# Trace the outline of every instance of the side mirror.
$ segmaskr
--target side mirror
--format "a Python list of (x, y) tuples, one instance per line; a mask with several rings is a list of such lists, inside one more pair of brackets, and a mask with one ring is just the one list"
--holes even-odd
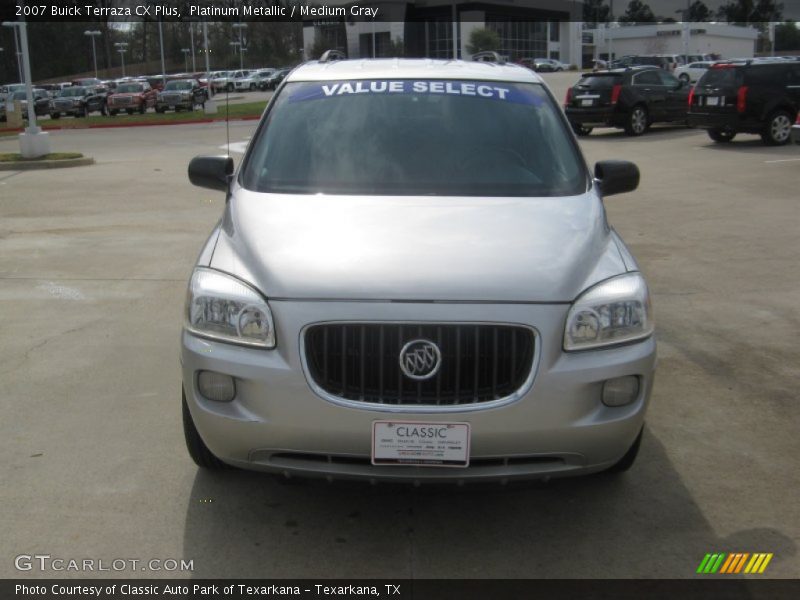
[(640, 173), (638, 168), (634, 163), (627, 161), (608, 160), (608, 161), (598, 161), (595, 166), (595, 177), (598, 181), (599, 187), (604, 197), (616, 194), (628, 192), (635, 190), (638, 186), (640, 178)]
[(227, 191), (234, 168), (234, 162), (232, 158), (228, 156), (197, 156), (191, 160), (188, 169), (188, 175), (191, 183), (197, 186), (220, 191)]

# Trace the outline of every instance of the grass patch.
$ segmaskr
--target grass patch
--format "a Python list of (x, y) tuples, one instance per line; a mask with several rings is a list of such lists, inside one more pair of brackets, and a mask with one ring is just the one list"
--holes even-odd
[(68, 152), (64, 153), (50, 153), (46, 155), (34, 158), (23, 158), (20, 153), (0, 153), (0, 162), (32, 162), (48, 160), (62, 160), (82, 158), (84, 154), (72, 152)]
[[(115, 116), (91, 116), (84, 118), (67, 117), (63, 116), (58, 119), (45, 119), (37, 122), (39, 126), (46, 127), (54, 126), (64, 129), (82, 129), (94, 126), (111, 125), (133, 125), (170, 124), (188, 122), (213, 120), (218, 121), (226, 119), (226, 115), (233, 119), (248, 117), (260, 117), (266, 107), (267, 101), (236, 104), (229, 104), (227, 112), (225, 101), (219, 99), (215, 101), (217, 105), (217, 114), (207, 114), (202, 110), (159, 113), (151, 112), (129, 115), (125, 111)], [(0, 136), (18, 134), (16, 129), (0, 129)]]

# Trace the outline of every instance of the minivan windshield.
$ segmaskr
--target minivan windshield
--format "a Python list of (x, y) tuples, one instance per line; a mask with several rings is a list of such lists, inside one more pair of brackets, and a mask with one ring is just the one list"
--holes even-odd
[(287, 85), (276, 98), (245, 159), (240, 178), (242, 187), (258, 192), (289, 193), (492, 196), (567, 196), (585, 192), (588, 182), (585, 167), (558, 108), (541, 84), (476, 81), (408, 80), (381, 80), (294, 82)]

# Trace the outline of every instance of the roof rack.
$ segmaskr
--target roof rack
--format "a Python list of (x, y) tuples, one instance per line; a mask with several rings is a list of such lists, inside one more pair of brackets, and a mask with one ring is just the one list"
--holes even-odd
[(500, 64), (506, 64), (506, 60), (498, 53), (494, 51), (483, 51), (472, 55), (472, 61), (481, 62), (490, 62)]
[(339, 60), (344, 60), (347, 58), (345, 54), (338, 50), (333, 49), (329, 49), (323, 53), (319, 59), (319, 63), (324, 63), (331, 62)]

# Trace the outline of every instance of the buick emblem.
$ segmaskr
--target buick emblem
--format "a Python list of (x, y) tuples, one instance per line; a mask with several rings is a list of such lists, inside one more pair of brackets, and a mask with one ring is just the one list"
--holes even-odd
[(402, 371), (408, 378), (419, 381), (430, 379), (437, 373), (441, 365), (441, 354), (439, 348), (434, 342), (423, 339), (418, 339), (411, 341), (404, 345), (400, 352), (399, 359), (400, 367)]

